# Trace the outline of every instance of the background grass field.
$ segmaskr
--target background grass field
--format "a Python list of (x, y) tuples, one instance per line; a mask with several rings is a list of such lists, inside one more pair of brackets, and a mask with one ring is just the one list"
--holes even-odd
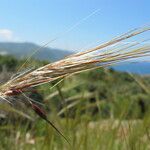
[[(71, 146), (49, 125), (35, 114), (28, 105), (24, 105), (21, 101), (26, 101), (23, 96), (17, 96), (14, 105), (14, 107), (1, 103), (0, 108), (1, 112), (0, 129), (0, 149), (29, 150), (27, 149), (39, 150), (43, 149), (48, 150), (92, 150), (146, 150), (150, 149), (150, 103), (149, 86), (150, 80), (149, 76), (129, 75), (131, 74), (117, 72), (110, 68), (100, 69), (90, 71), (66, 78), (63, 81), (56, 85), (59, 80), (51, 83), (40, 86), (26, 93), (27, 96), (46, 105), (42, 107), (46, 110), (48, 117), (67, 138), (70, 142)], [(8, 80), (16, 71), (18, 67), (25, 60), (18, 60), (10, 56), (0, 56), (0, 77), (2, 83)], [(28, 68), (31, 64), (37, 67), (47, 63), (42, 61), (32, 60), (29, 64), (24, 67)]]

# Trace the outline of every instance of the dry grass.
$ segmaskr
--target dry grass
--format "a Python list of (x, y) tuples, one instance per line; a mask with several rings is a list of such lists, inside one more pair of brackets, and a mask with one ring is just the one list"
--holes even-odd
[[(101, 67), (106, 67), (112, 65), (129, 60), (134, 62), (135, 58), (137, 58), (141, 57), (148, 56), (150, 55), (150, 45), (144, 43), (146, 40), (141, 41), (137, 42), (125, 43), (121, 42), (142, 33), (150, 30), (150, 27), (146, 27), (144, 28), (140, 28), (133, 30), (113, 39), (92, 49), (86, 50), (86, 51), (75, 54), (56, 62), (48, 64), (44, 66), (34, 70), (30, 70), (22, 73), (9, 80), (8, 82), (0, 86), (0, 98), (7, 102), (11, 104), (14, 99), (13, 96), (15, 96), (19, 94), (23, 94), (25, 97), (24, 92), (30, 88), (33, 87), (46, 83), (51, 82), (55, 80), (81, 72)], [(30, 103), (32, 108), (39, 116), (45, 120), (58, 131), (60, 135), (61, 135), (67, 140), (59, 130), (48, 120), (46, 115), (43, 110), (33, 103), (31, 99), (27, 98), (29, 103)]]
[(61, 78), (87, 70), (92, 69), (99, 67), (104, 67), (116, 64), (128, 60), (132, 61), (136, 58), (142, 57), (150, 55), (150, 45), (146, 44), (144, 44), (145, 40), (139, 42), (125, 43), (119, 43), (127, 39), (135, 36), (144, 32), (150, 31), (150, 27), (144, 27), (146, 28), (141, 28), (135, 29), (122, 35), (111, 40), (92, 49), (72, 55), (62, 60), (52, 63), (49, 64), (37, 69), (32, 71), (28, 71), (21, 74), (8, 81), (8, 82), (0, 87), (0, 96), (5, 98), (6, 97), (12, 95), (16, 95), (22, 92), (26, 89), (32, 87), (49, 82), (53, 81), (59, 78)]

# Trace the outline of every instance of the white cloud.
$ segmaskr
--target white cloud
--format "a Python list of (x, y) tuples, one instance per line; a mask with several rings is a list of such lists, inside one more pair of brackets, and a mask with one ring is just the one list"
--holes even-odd
[(13, 40), (14, 38), (13, 33), (14, 32), (8, 29), (0, 29), (0, 39), (5, 40)]

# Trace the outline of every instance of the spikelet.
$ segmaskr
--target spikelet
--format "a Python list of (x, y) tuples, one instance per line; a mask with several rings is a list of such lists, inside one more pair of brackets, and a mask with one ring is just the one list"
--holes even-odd
[[(146, 28), (141, 28), (135, 29), (109, 41), (94, 48), (81, 52), (72, 55), (59, 61), (45, 65), (45, 66), (41, 67), (30, 72), (28, 72), (21, 74), (14, 78), (10, 80), (5, 84), (0, 87), (1, 96), (2, 95), (12, 95), (19, 92), (18, 90), (22, 91), (24, 89), (42, 84), (53, 81), (60, 78), (67, 76), (71, 74), (75, 74), (79, 72), (83, 72), (83, 71), (99, 67), (104, 67), (112, 65), (129, 60), (134, 60), (132, 59), (150, 55), (150, 45), (146, 44), (142, 44), (145, 42), (144, 40), (140, 42), (127, 43), (121, 42), (127, 39), (135, 36), (144, 32), (150, 31), (150, 27), (144, 27)], [(115, 45), (118, 44), (117, 46)]]

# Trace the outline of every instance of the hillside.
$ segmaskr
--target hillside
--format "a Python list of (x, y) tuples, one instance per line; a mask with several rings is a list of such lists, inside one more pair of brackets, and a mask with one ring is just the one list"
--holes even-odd
[[(40, 48), (40, 46), (32, 43), (16, 43), (0, 42), (0, 53), (1, 55), (5, 55), (9, 54), (17, 57), (18, 58), (22, 58), (31, 56), (31, 54), (35, 51)], [(39, 59), (42, 60), (48, 60), (53, 61), (61, 59), (70, 54), (71, 54), (71, 52), (64, 50), (57, 49), (46, 47), (41, 49), (36, 53), (34, 54), (33, 58)]]

